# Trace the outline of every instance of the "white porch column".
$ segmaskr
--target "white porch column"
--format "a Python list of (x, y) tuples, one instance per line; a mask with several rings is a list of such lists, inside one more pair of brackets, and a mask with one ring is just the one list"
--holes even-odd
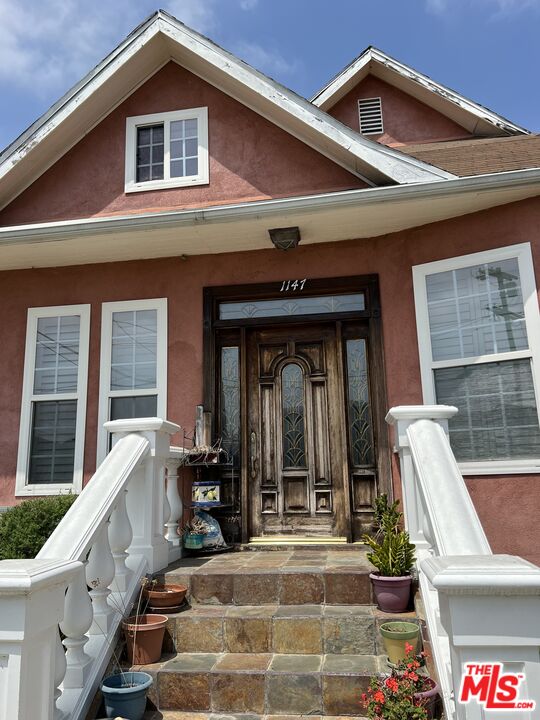
[(166, 495), (168, 502), (165, 507), (168, 505), (169, 516), (165, 518), (166, 533), (165, 536), (170, 545), (169, 557), (171, 561), (181, 558), (183, 553), (183, 542), (178, 533), (179, 525), (181, 524), (183, 511), (183, 502), (178, 488), (179, 470), (185, 455), (185, 448), (171, 447), (169, 457), (166, 463), (167, 472)]
[[(538, 717), (540, 703), (540, 568), (518, 557), (505, 555), (459, 556), (434, 557), (421, 561), (421, 568), (439, 594), (440, 620), (448, 635), (450, 646), (452, 680), (458, 720), (503, 720), (531, 720)], [(462, 677), (466, 663), (494, 663), (503, 663), (505, 671), (525, 675), (519, 689), (519, 699), (536, 701), (536, 711), (486, 710), (474, 700), (466, 704), (457, 702)]]
[(0, 563), (0, 717), (12, 720), (51, 720), (59, 715), (54, 712), (55, 699), (60, 693), (57, 689), (58, 677), (66, 668), (57, 668), (55, 660), (60, 640), (58, 627), (64, 616), (65, 592), (70, 583), (82, 569), (82, 562), (47, 560), (5, 560)]
[(424, 534), (425, 520), (418, 485), (415, 480), (415, 472), (407, 432), (408, 427), (417, 420), (424, 419), (432, 420), (442, 426), (446, 433), (448, 433), (448, 420), (459, 411), (454, 406), (434, 405), (421, 405), (419, 406), (397, 406), (390, 409), (386, 417), (386, 422), (395, 427), (395, 449), (399, 453), (401, 478), (403, 493), (403, 507), (406, 526), (410, 536), (411, 542), (415, 544), (419, 550), (429, 549), (430, 545)]
[(129, 556), (127, 563), (134, 570), (137, 557), (144, 556), (148, 563), (148, 572), (153, 573), (166, 567), (169, 561), (169, 545), (164, 536), (164, 524), (165, 463), (170, 453), (170, 437), (180, 430), (180, 426), (159, 418), (137, 418), (132, 419), (112, 421), (105, 423), (106, 429), (113, 434), (113, 444), (120, 438), (129, 433), (136, 433), (147, 438), (151, 447), (151, 455), (146, 458), (141, 469), (137, 471), (129, 487), (127, 495), (127, 508), (133, 532), (133, 540), (128, 550)]

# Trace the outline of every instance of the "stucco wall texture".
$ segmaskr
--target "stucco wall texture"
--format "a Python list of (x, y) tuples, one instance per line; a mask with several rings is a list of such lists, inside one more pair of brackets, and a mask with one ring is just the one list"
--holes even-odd
[[(0, 506), (13, 503), (25, 337), (27, 307), (91, 303), (90, 355), (84, 477), (88, 480), (95, 469), (99, 367), (101, 302), (158, 297), (168, 297), (168, 418), (188, 428), (193, 427), (195, 406), (202, 402), (202, 293), (204, 286), (275, 282), (298, 277), (316, 278), (378, 273), (380, 282), (388, 406), (422, 403), (413, 296), (411, 267), (416, 264), (522, 242), (531, 242), (538, 284), (540, 264), (540, 200), (533, 199), (463, 217), (377, 238), (299, 247), (286, 253), (272, 249), (261, 251), (119, 263), (6, 272), (0, 277), (0, 293), (3, 323), (2, 374), (4, 380), (0, 385)], [(500, 476), (469, 478), (467, 484), (495, 552), (511, 552), (540, 563), (540, 477)], [(394, 468), (395, 491), (399, 492), (399, 476)]]
[(399, 89), (372, 75), (368, 76), (354, 87), (329, 110), (330, 114), (359, 133), (358, 99), (381, 97), (384, 133), (379, 135), (369, 135), (368, 138), (392, 146), (397, 146), (405, 144), (432, 142), (469, 138), (473, 136), (464, 128), (425, 104), (408, 95)]
[[(176, 209), (241, 202), (367, 187), (364, 182), (259, 115), (175, 63), (171, 61), (132, 94), (37, 180), (0, 213), (0, 226), (108, 215)], [(126, 117), (186, 109), (207, 106), (211, 184), (124, 194)]]

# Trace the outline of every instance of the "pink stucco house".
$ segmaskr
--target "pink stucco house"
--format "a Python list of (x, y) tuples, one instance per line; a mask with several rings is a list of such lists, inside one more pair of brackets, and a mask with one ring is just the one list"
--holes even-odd
[(371, 522), (371, 505), (378, 492), (401, 493), (392, 429), (384, 422), (389, 406), (446, 403), (460, 410), (450, 421), (450, 441), (492, 548), (540, 561), (540, 422), (540, 319), (537, 290), (540, 279), (540, 137), (370, 46), (310, 100), (299, 97), (160, 10), (145, 22), (0, 155), (0, 291), (3, 327), (0, 397), (0, 506), (10, 506), (29, 497), (80, 491), (109, 451), (106, 420), (153, 416), (167, 417), (190, 431), (198, 404), (212, 415), (212, 438), (220, 438), (234, 460), (221, 477), (224, 496), (242, 521), (238, 542), (264, 537), (308, 537), (353, 543)]

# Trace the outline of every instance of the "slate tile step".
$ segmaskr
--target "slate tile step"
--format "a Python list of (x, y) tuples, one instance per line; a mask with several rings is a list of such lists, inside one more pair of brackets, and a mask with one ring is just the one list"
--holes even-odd
[[(238, 713), (234, 714), (214, 713), (198, 713), (179, 711), (166, 711), (150, 710), (145, 713), (143, 720), (278, 720), (306, 720), (305, 715), (259, 715), (251, 713)], [(352, 716), (325, 716), (325, 720), (352, 720)], [(322, 716), (318, 715), (312, 715), (309, 720), (322, 720)], [(366, 720), (364, 717), (355, 715), (354, 720)]]
[(360, 695), (366, 690), (371, 676), (386, 669), (385, 656), (367, 655), (297, 655), (266, 653), (186, 653), (176, 655), (158, 664), (143, 668), (153, 675), (155, 681), (148, 698), (162, 711), (169, 710), (217, 715), (242, 714), (261, 716), (270, 715), (287, 716), (294, 715), (327, 716), (357, 716), (360, 711)]

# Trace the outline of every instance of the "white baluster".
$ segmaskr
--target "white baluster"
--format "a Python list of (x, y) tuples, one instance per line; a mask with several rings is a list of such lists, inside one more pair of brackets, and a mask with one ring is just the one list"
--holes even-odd
[(66, 649), (66, 659), (67, 668), (65, 672), (64, 683), (64, 688), (83, 688), (89, 674), (92, 662), (92, 658), (85, 652), (84, 647), (88, 639), (87, 633), (92, 623), (93, 617), (93, 610), (86, 582), (84, 567), (69, 584), (65, 599), (64, 618), (60, 624), (60, 628), (65, 636), (63, 643)]
[(111, 516), (109, 532), (109, 540), (115, 565), (115, 574), (111, 589), (115, 592), (125, 593), (128, 589), (129, 583), (133, 573), (126, 565), (126, 559), (128, 556), (126, 550), (131, 544), (133, 537), (132, 528), (127, 511), (126, 504), (126, 497), (127, 489), (120, 494), (118, 505)]
[(170, 555), (172, 561), (182, 557), (182, 539), (178, 533), (179, 524), (182, 520), (183, 508), (183, 503), (178, 488), (179, 466), (181, 461), (175, 458), (171, 458), (166, 462), (167, 474), (167, 478), (166, 495), (170, 509), (169, 511), (168, 520), (165, 525), (166, 529), (165, 537), (168, 541), (171, 548)]
[(90, 551), (86, 568), (86, 582), (91, 589), (89, 594), (92, 599), (93, 613), (93, 621), (89, 631), (89, 635), (108, 635), (115, 612), (108, 602), (108, 597), (111, 591), (109, 587), (114, 578), (115, 566), (109, 543), (108, 534), (109, 521), (103, 527)]
[[(56, 637), (54, 667), (54, 720), (62, 720), (67, 716), (57, 706), (58, 700), (62, 694), (60, 688), (66, 672), (66, 659), (64, 649), (61, 641), (59, 632), (57, 632)], [(26, 690), (31, 693), (31, 687)]]

